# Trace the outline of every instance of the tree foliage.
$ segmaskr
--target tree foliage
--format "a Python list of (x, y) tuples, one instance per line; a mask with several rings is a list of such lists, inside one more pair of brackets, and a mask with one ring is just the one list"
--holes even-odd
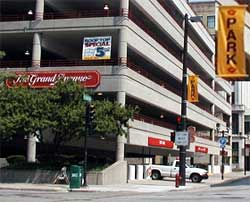
[(0, 131), (3, 136), (7, 138), (12, 136), (16, 134), (29, 134), (33, 133), (38, 130), (44, 129), (49, 127), (54, 124), (49, 118), (48, 112), (50, 111), (50, 107), (49, 103), (47, 99), (46, 92), (42, 90), (39, 92), (33, 89), (23, 88), (16, 88), (10, 89), (6, 87), (2, 87), (0, 94)]
[(128, 120), (132, 118), (133, 116), (138, 110), (137, 108), (131, 106), (123, 107), (120, 103), (116, 102), (104, 101), (97, 101), (95, 102), (96, 108), (96, 118), (94, 121), (95, 126), (94, 130), (98, 133), (103, 134), (101, 135), (110, 134), (123, 135), (127, 136), (127, 131), (125, 127), (128, 127)]
[(74, 137), (78, 137), (83, 134), (84, 128), (84, 114), (85, 110), (83, 98), (84, 93), (84, 89), (78, 84), (71, 80), (65, 82), (59, 81), (55, 87), (51, 89), (48, 89), (50, 95), (52, 108), (50, 117), (56, 123), (51, 128), (54, 135), (54, 139), (53, 141), (57, 148), (61, 143), (69, 141)]
[[(19, 133), (26, 134), (35, 133), (35, 131), (50, 128), (54, 136), (53, 141), (57, 148), (61, 144), (71, 140), (77, 137), (83, 136), (85, 131), (85, 116), (86, 104), (83, 99), (83, 95), (88, 92), (77, 83), (70, 80), (66, 81), (59, 81), (55, 87), (47, 89), (35, 89), (19, 87), (17, 88), (8, 88), (2, 85), (0, 89), (0, 133), (6, 137), (10, 137)], [(127, 125), (128, 119), (132, 118), (137, 109), (130, 106), (125, 107), (118, 103), (107, 101), (93, 101), (93, 103), (96, 107), (96, 118), (94, 121), (94, 133), (101, 134), (106, 134), (127, 135), (127, 130), (123, 127)]]

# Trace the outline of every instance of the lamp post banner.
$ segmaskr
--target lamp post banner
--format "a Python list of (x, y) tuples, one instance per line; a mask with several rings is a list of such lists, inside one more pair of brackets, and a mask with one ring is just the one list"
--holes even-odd
[(50, 88), (56, 85), (56, 83), (60, 80), (66, 81), (70, 79), (71, 79), (76, 82), (78, 82), (83, 86), (87, 88), (92, 88), (97, 87), (100, 83), (100, 73), (97, 71), (92, 70), (94, 71), (88, 70), (90, 71), (43, 71), (21, 72), (16, 72), (16, 77), (17, 78), (13, 79), (6, 80), (6, 84), (8, 88), (18, 87), (20, 86), (24, 87), (37, 88)]
[(198, 82), (199, 76), (197, 75), (189, 75), (188, 78), (188, 94), (187, 92), (188, 97), (188, 101), (191, 102), (199, 102), (198, 95)]
[(223, 78), (231, 79), (243, 79), (247, 77), (246, 68), (245, 56), (244, 43), (244, 34), (245, 18), (245, 14), (246, 6), (219, 6), (218, 21), (217, 41), (216, 58), (216, 71), (218, 75)]

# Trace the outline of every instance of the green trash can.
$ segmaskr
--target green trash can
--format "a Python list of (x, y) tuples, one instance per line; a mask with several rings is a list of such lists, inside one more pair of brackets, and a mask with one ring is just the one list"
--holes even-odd
[(70, 189), (80, 188), (82, 180), (82, 170), (81, 166), (75, 165), (71, 165), (70, 170)]

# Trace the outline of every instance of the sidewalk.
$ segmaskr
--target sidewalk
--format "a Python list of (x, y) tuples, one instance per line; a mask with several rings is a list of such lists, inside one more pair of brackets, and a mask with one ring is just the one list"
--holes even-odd
[(0, 183), (0, 189), (15, 190), (43, 191), (50, 192), (48, 191), (57, 192), (66, 192), (70, 191), (87, 192), (110, 192), (110, 191), (114, 192), (118, 191), (129, 192), (159, 192), (170, 191), (187, 190), (208, 187), (212, 186), (216, 186), (229, 183), (233, 181), (248, 177), (250, 179), (250, 172), (247, 172), (246, 177), (243, 172), (232, 172), (224, 175), (224, 180), (221, 180), (221, 174), (215, 174), (209, 177), (209, 179), (205, 180), (200, 183), (193, 183), (189, 180), (186, 181), (186, 186), (181, 186), (178, 188), (175, 187), (175, 179), (169, 178), (162, 180), (155, 180), (157, 181), (149, 180), (136, 180), (130, 181), (126, 184), (120, 185), (90, 185), (87, 187), (82, 187), (79, 189), (70, 190), (69, 185), (51, 184), (40, 184), (18, 183)]

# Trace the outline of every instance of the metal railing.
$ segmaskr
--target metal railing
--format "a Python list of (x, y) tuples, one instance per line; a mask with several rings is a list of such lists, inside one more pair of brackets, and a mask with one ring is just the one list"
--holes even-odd
[(140, 121), (154, 125), (162, 127), (167, 128), (174, 130), (175, 130), (176, 126), (176, 125), (171, 123), (159, 120), (148, 116), (139, 114), (135, 114), (133, 118), (136, 120)]
[(142, 75), (152, 81), (156, 83), (162, 87), (169, 90), (177, 95), (181, 96), (181, 91), (179, 91), (170, 85), (169, 84), (167, 81), (160, 79), (153, 75), (147, 71), (142, 67), (134, 63), (133, 62), (132, 60), (128, 59), (127, 62), (127, 66), (134, 71)]
[[(40, 63), (40, 67), (51, 67), (70, 66), (98, 66), (113, 65), (117, 65), (117, 60), (113, 59), (109, 60), (93, 60), (89, 61), (77, 60), (41, 60)], [(27, 68), (32, 66), (32, 61), (30, 60), (26, 60), (8, 61), (0, 60), (0, 68)]]
[[(55, 12), (51, 12), (45, 13), (40, 17), (44, 19), (44, 20), (57, 19), (63, 19), (78, 18), (82, 18), (101, 17), (113, 17), (122, 15), (126, 15), (126, 14), (125, 10), (120, 11), (119, 9), (114, 9), (112, 10), (91, 10), (75, 11)], [(0, 17), (0, 21), (17, 21), (34, 20), (35, 15), (21, 14), (3, 15), (3, 13)]]

